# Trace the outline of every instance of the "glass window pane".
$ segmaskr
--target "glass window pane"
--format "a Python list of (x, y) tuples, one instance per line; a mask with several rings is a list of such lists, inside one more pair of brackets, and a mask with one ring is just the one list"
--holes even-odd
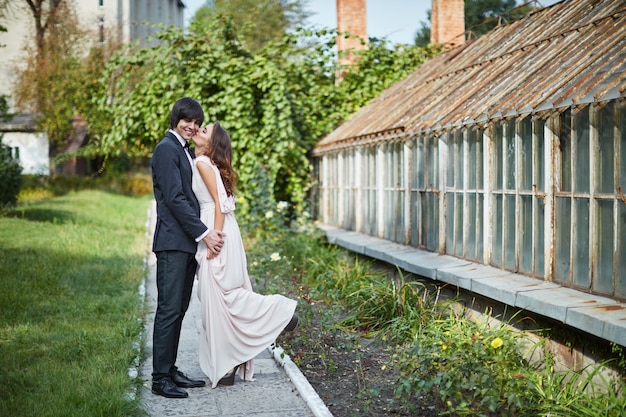
[(504, 202), (504, 219), (505, 223), (504, 246), (504, 267), (509, 270), (516, 271), (517, 267), (515, 247), (516, 232), (515, 211), (515, 196), (506, 194)]
[(597, 126), (599, 146), (598, 165), (596, 168), (598, 171), (598, 179), (597, 190), (601, 193), (614, 193), (614, 157), (615, 153), (614, 146), (614, 108), (613, 101), (600, 108), (597, 114)]
[(477, 157), (476, 153), (477, 149), (477, 145), (475, 137), (475, 130), (469, 128), (468, 133), (468, 157), (467, 159), (469, 176), (468, 181), (468, 189), (475, 189), (476, 187), (477, 161)]
[(589, 192), (590, 188), (590, 153), (589, 106), (579, 111), (574, 117), (574, 129), (575, 145), (574, 149), (575, 159), (575, 164), (573, 168), (574, 180), (574, 190), (577, 192)]
[(412, 217), (411, 226), (410, 245), (418, 247), (419, 245), (419, 230), (422, 226), (421, 225), (422, 222), (419, 202), (418, 200), (420, 195), (421, 194), (415, 191), (411, 191), (410, 195), (411, 201), (410, 200), (411, 210), (411, 215)]
[(505, 131), (506, 135), (505, 140), (506, 151), (505, 160), (505, 188), (511, 190), (515, 189), (516, 185), (515, 184), (516, 175), (515, 168), (516, 167), (515, 160), (515, 151), (516, 147), (515, 138), (515, 120), (511, 120), (507, 122)]
[(455, 154), (454, 163), (455, 161), (455, 180), (454, 185), (456, 189), (462, 189), (464, 182), (464, 161), (463, 154), (464, 156), (463, 141), (463, 133), (460, 129), (454, 132)]
[(447, 193), (446, 198), (447, 202), (446, 225), (446, 253), (450, 254), (454, 254), (454, 222), (455, 202), (454, 193)]
[(431, 136), (426, 139), (426, 150), (425, 161), (427, 160), (429, 162), (424, 165), (427, 170), (426, 186), (430, 188), (439, 188), (438, 179), (438, 165), (437, 140)]
[(427, 219), (426, 236), (426, 248), (433, 251), (438, 251), (439, 247), (439, 201), (437, 195), (432, 193), (426, 193), (426, 202), (425, 206), (426, 210), (424, 214), (424, 219)]
[(571, 179), (572, 159), (571, 151), (572, 153), (571, 136), (571, 110), (569, 109), (561, 113), (561, 130), (559, 136), (560, 156), (561, 160), (560, 185), (561, 183), (560, 191), (572, 191)]
[(533, 196), (526, 195), (521, 197), (521, 208), (520, 212), (521, 214), (520, 223), (521, 225), (520, 230), (521, 234), (520, 239), (521, 243), (520, 254), (520, 271), (529, 274), (533, 272), (532, 264), (533, 248), (534, 247), (532, 237), (532, 202)]
[(475, 129), (476, 151), (476, 159), (477, 163), (476, 168), (476, 189), (483, 189), (484, 185), (484, 177), (483, 148), (483, 129)]
[(545, 231), (544, 225), (545, 215), (545, 207), (541, 198), (535, 198), (536, 204), (536, 210), (534, 223), (535, 239), (534, 249), (535, 265), (534, 274), (539, 277), (543, 277), (544, 275), (545, 264), (544, 259)]
[(472, 193), (467, 193), (468, 205), (468, 226), (467, 247), (466, 256), (470, 259), (476, 259), (476, 229), (477, 225), (476, 218), (476, 194)]
[(366, 223), (366, 226), (369, 230), (369, 234), (376, 235), (378, 234), (377, 208), (377, 190), (373, 189), (369, 191), (369, 199), (368, 203), (369, 217), (370, 221)]
[(454, 173), (455, 161), (455, 153), (454, 148), (455, 150), (454, 136), (451, 134), (447, 134), (448, 153), (447, 158), (447, 162), (446, 173), (447, 177), (446, 182), (447, 187), (454, 187), (455, 181)]
[(520, 179), (520, 190), (532, 190), (533, 179), (532, 174), (532, 161), (533, 163), (532, 146), (533, 141), (532, 134), (532, 124), (530, 116), (528, 116), (519, 122), (520, 150), (520, 167), (519, 171)]
[(570, 240), (571, 208), (571, 200), (568, 198), (556, 198), (555, 229), (555, 280), (559, 280), (568, 283), (570, 282)]
[(416, 140), (413, 158), (414, 157), (413, 171), (414, 171), (416, 178), (416, 182), (415, 187), (422, 189), (425, 187), (425, 172), (426, 166), (424, 162), (424, 140), (420, 138)]
[(344, 213), (344, 228), (350, 230), (354, 230), (355, 222), (355, 214), (353, 202), (355, 197), (354, 190), (354, 177), (352, 174), (354, 171), (354, 160), (355, 150), (353, 149), (347, 151), (344, 160), (344, 171), (343, 178), (345, 190)]
[(626, 236), (626, 205), (620, 202), (618, 205), (618, 220), (616, 237), (617, 241), (616, 258), (616, 269), (619, 273), (616, 273), (615, 296), (626, 297), (626, 273), (622, 273), (626, 270), (626, 239), (623, 238)]
[(429, 238), (428, 234), (430, 231), (430, 224), (433, 220), (431, 217), (433, 213), (430, 213), (429, 200), (429, 194), (424, 192), (420, 194), (422, 212), (421, 214), (423, 221), (419, 226), (421, 234), (419, 245), (427, 246), (426, 242), (427, 242)]
[(497, 124), (492, 127), (493, 134), (494, 150), (494, 190), (502, 190), (503, 178), (503, 165), (504, 161), (503, 144), (503, 137), (502, 133), (503, 125), (501, 124)]
[(398, 187), (404, 189), (406, 185), (405, 184), (405, 179), (404, 170), (406, 166), (404, 162), (404, 155), (405, 145), (402, 141), (395, 144), (394, 151), (395, 176), (394, 187)]
[(573, 284), (585, 288), (590, 288), (589, 242), (590, 240), (589, 231), (589, 200), (585, 198), (576, 198), (574, 201), (574, 210), (575, 216), (572, 240), (574, 252), (573, 257)]
[(461, 257), (463, 256), (463, 228), (464, 224), (463, 211), (463, 201), (464, 197), (462, 193), (456, 193), (455, 212), (456, 217), (455, 226), (455, 255)]
[(594, 273), (594, 290), (607, 294), (613, 294), (613, 245), (614, 239), (613, 234), (614, 230), (613, 225), (613, 200), (599, 200), (598, 206), (596, 230), (598, 242), (598, 249), (594, 263), (595, 270)]
[(503, 225), (502, 219), (503, 215), (503, 195), (494, 195), (493, 216), (493, 221), (494, 223), (492, 227), (493, 231), (493, 238), (492, 242), (493, 246), (492, 251), (492, 263), (498, 266), (502, 266), (502, 253), (503, 229), (502, 225)]
[(535, 152), (534, 156), (535, 164), (535, 183), (537, 186), (539, 192), (544, 192), (545, 188), (545, 151), (545, 139), (544, 141), (545, 133), (545, 120), (535, 120)]
[(405, 243), (404, 232), (405, 225), (404, 222), (406, 218), (404, 199), (405, 194), (403, 190), (401, 189), (396, 191), (396, 201), (395, 214), (396, 212), (395, 221), (395, 233), (394, 240), (400, 243)]
[(619, 136), (619, 165), (618, 169), (619, 175), (619, 187), (622, 193), (626, 193), (626, 102), (622, 102), (619, 106), (619, 115), (617, 125), (619, 129), (618, 138)]
[(484, 197), (484, 195), (479, 193), (477, 196), (477, 202), (476, 225), (476, 244), (477, 248), (476, 251), (477, 255), (476, 260), (482, 261), (484, 257), (483, 232)]

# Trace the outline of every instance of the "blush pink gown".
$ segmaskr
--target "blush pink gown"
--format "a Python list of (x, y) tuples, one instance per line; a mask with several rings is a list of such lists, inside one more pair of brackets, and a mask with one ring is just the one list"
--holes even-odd
[[(209, 165), (216, 174), (217, 178), (219, 203), (225, 218), (223, 230), (226, 234), (225, 243), (219, 255), (211, 260), (206, 259), (207, 247), (203, 241), (199, 242), (196, 257), (197, 262), (198, 296), (201, 303), (202, 324), (199, 348), (199, 360), (202, 371), (210, 378), (213, 389), (224, 375), (238, 364), (245, 364), (245, 380), (252, 381), (254, 373), (254, 365), (252, 359), (272, 344), (291, 319), (295, 311), (297, 302), (281, 295), (261, 295), (253, 291), (247, 269), (246, 256), (238, 224), (234, 215), (235, 201), (233, 197), (227, 195), (218, 169), (207, 156), (200, 156), (195, 159), (192, 186), (201, 208), (201, 219), (209, 229), (213, 229), (214, 221), (215, 203), (201, 177), (196, 166), (201, 163)], [(238, 373), (243, 380), (244, 374), (244, 366), (240, 366)]]

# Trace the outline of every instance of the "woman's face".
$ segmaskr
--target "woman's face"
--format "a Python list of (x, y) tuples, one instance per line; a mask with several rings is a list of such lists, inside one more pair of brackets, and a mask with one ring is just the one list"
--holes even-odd
[(196, 134), (192, 138), (197, 150), (201, 150), (207, 147), (211, 137), (214, 128), (214, 124), (210, 124), (198, 129)]

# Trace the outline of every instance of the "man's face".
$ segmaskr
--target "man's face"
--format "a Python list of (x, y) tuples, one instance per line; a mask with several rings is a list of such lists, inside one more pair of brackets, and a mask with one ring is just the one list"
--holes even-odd
[(181, 136), (185, 140), (190, 140), (196, 133), (200, 127), (200, 123), (195, 119), (181, 119), (173, 130)]

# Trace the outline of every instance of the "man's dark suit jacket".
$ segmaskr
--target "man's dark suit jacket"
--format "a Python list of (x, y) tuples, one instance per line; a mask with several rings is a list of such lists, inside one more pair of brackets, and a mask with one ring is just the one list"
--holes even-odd
[(155, 252), (167, 250), (175, 250), (184, 252), (195, 253), (197, 246), (195, 239), (204, 233), (208, 229), (200, 220), (200, 207), (192, 189), (192, 169), (184, 149), (174, 134), (168, 131), (164, 138), (155, 148), (151, 160), (151, 164), (154, 194), (157, 206), (157, 219), (152, 250)]

